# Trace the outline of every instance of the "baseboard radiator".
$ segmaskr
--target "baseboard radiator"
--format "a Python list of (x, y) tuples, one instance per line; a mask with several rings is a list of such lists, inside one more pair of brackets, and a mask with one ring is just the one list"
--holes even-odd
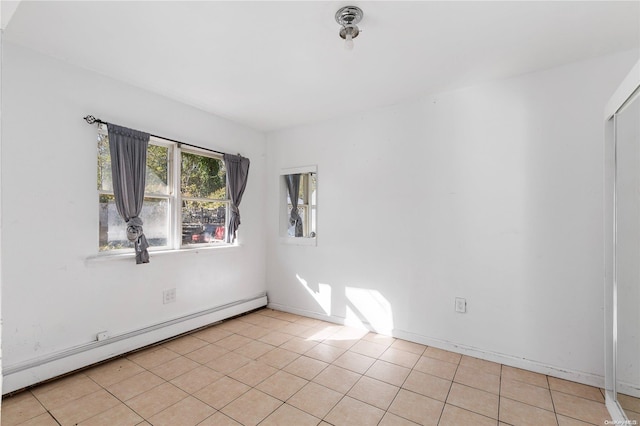
[(187, 315), (118, 335), (112, 336), (104, 340), (90, 342), (37, 358), (10, 365), (3, 365), (2, 393), (7, 394), (97, 363), (159, 342), (179, 335), (267, 305), (267, 294), (263, 293), (246, 299), (236, 301)]

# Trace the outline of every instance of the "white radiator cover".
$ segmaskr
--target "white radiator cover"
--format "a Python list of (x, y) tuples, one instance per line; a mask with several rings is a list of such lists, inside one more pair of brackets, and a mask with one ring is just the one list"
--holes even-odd
[(196, 329), (267, 305), (267, 298), (265, 294), (219, 306), (122, 334), (113, 336), (101, 341), (95, 341), (62, 350), (42, 357), (11, 365), (5, 365), (3, 371), (3, 393), (7, 394), (56, 377), (132, 351)]

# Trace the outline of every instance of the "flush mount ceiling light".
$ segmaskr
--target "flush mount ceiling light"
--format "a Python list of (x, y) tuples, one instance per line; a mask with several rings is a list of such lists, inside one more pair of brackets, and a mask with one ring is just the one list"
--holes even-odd
[(360, 22), (363, 16), (363, 13), (361, 9), (355, 6), (347, 6), (340, 9), (336, 12), (335, 19), (342, 27), (339, 32), (340, 37), (345, 40), (345, 48), (349, 50), (353, 50), (353, 39), (359, 35), (360, 31), (356, 24)]

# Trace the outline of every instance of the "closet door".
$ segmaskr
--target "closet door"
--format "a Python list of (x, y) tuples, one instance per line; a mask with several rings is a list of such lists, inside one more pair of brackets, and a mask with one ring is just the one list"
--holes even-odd
[(615, 357), (617, 401), (624, 411), (628, 419), (640, 421), (640, 99), (635, 95), (615, 116), (616, 172), (616, 259), (615, 263), (616, 273), (617, 348)]

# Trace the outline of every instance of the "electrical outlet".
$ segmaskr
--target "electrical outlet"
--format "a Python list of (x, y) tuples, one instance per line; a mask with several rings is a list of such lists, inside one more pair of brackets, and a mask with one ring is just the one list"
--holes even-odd
[(165, 290), (163, 293), (163, 304), (174, 303), (176, 300), (176, 290), (174, 287), (173, 289)]
[(455, 297), (455, 311), (461, 313), (466, 313), (466, 300), (467, 299)]
[(97, 341), (102, 341), (107, 339), (108, 337), (108, 332), (106, 331), (102, 331), (97, 333), (96, 338)]

